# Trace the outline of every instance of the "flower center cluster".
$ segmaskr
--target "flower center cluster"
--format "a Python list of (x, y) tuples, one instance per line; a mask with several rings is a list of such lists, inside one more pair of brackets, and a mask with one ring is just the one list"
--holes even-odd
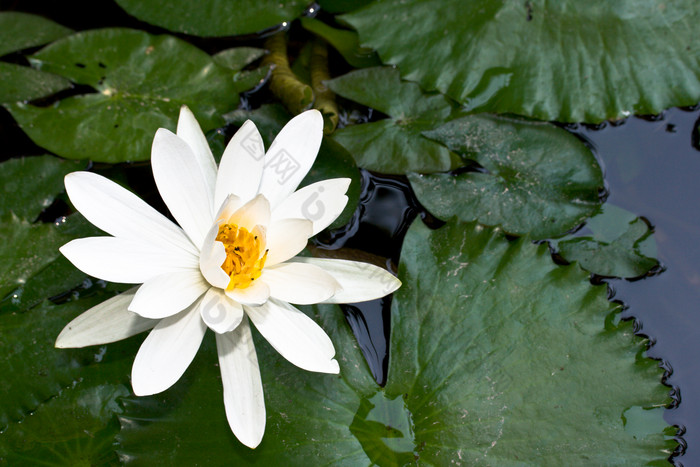
[(263, 251), (265, 244), (264, 230), (257, 225), (251, 232), (234, 224), (222, 224), (215, 240), (223, 243), (226, 251), (226, 258), (220, 267), (229, 275), (230, 281), (226, 289), (231, 290), (235, 288), (243, 289), (249, 286), (260, 277), (267, 256), (268, 250)]

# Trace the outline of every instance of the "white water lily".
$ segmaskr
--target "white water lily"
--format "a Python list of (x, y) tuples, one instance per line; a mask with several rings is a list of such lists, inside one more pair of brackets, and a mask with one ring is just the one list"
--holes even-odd
[(242, 443), (252, 448), (260, 444), (265, 428), (265, 409), (262, 385), (249, 320), (283, 357), (304, 370), (328, 373), (340, 372), (331, 340), (318, 324), (290, 304), (359, 302), (384, 296), (400, 287), (398, 279), (379, 267), (351, 261), (295, 257), (306, 245), (308, 239), (332, 223), (346, 206), (349, 179), (325, 180), (295, 191), (315, 160), (321, 142), (323, 122), (320, 112), (311, 110), (296, 117), (284, 127), (266, 153), (256, 126), (248, 120), (228, 143), (218, 169), (204, 135), (190, 110), (182, 107), (176, 133), (159, 128), (153, 141), (151, 162), (156, 185), (178, 226), (126, 189), (97, 174), (79, 171), (66, 176), (65, 185), (72, 203), (90, 222), (112, 236), (75, 239), (59, 249), (74, 265), (86, 273), (110, 282), (141, 284), (86, 311), (67, 325), (58, 337), (56, 347), (81, 347), (117, 341), (153, 328), (136, 355), (132, 371), (132, 384), (135, 395), (151, 395), (165, 390), (178, 381), (197, 353), (207, 328), (215, 333), (224, 390), (224, 404), (230, 428)]

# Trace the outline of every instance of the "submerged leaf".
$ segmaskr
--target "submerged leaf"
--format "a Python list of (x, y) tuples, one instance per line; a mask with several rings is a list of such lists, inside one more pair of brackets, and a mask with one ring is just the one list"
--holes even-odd
[(179, 107), (187, 104), (195, 114), (205, 132), (224, 123), (219, 115), (232, 108), (238, 103), (238, 96), (229, 71), (215, 64), (209, 55), (189, 44), (171, 36), (153, 36), (141, 31), (125, 29), (101, 29), (82, 32), (56, 42), (41, 50), (30, 58), (36, 68), (66, 77), (76, 83), (91, 86), (98, 92), (65, 98), (49, 107), (39, 107), (23, 104), (14, 104), (6, 106), (22, 128), (36, 144), (64, 157), (114, 163), (148, 159), (154, 132), (161, 127), (175, 130)]
[(666, 1), (662, 0), (595, 0), (584, 2), (576, 0), (481, 1), (445, 0), (386, 0), (377, 2), (341, 18), (358, 30), (362, 45), (376, 49), (384, 63), (398, 66), (404, 78), (418, 82), (426, 90), (437, 90), (464, 104), (471, 110), (525, 115), (543, 120), (599, 122), (608, 119), (620, 119), (632, 114), (656, 114), (671, 106), (694, 105), (700, 100), (700, 44), (696, 26), (700, 21), (700, 8), (695, 0)]
[(600, 203), (599, 195), (603, 187), (602, 171), (592, 152), (578, 139), (566, 131), (546, 123), (529, 122), (500, 117), (478, 115), (461, 117), (423, 135), (440, 142), (464, 158), (473, 160), (487, 170), (461, 173), (457, 175), (439, 174), (423, 176), (415, 174), (409, 175), (409, 179), (419, 201), (433, 214), (443, 219), (456, 215), (460, 219), (466, 221), (476, 220), (485, 225), (500, 226), (509, 233), (519, 235), (528, 234), (538, 239), (560, 236), (580, 224), (599, 209)]

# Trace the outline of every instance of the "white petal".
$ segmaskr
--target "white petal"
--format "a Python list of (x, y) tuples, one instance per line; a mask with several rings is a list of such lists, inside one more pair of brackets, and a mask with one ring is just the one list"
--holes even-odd
[(176, 132), (177, 136), (186, 142), (192, 149), (198, 164), (210, 191), (212, 200), (213, 198), (217, 174), (217, 166), (208, 143), (204, 134), (194, 115), (188, 107), (183, 105), (181, 108)]
[(198, 301), (186, 310), (176, 315), (161, 320), (144, 341), (137, 354), (132, 369), (132, 384), (135, 395), (144, 396), (159, 393), (167, 389), (177, 382), (194, 358), (200, 346), (207, 327), (202, 320), (197, 309)]
[(241, 305), (227, 297), (221, 289), (214, 288), (210, 288), (200, 303), (199, 311), (203, 320), (209, 328), (219, 334), (230, 332), (238, 327), (244, 315), (243, 310)]
[(265, 156), (264, 168), (262, 178), (258, 192), (264, 194), (270, 202), (273, 208), (296, 189), (315, 161), (321, 143), (323, 131), (323, 119), (320, 112), (316, 110), (309, 110), (297, 116), (287, 123), (277, 136)]
[(246, 313), (258, 330), (281, 355), (295, 365), (305, 370), (335, 374), (339, 373), (339, 367), (337, 362), (334, 358), (335, 350), (332, 342), (324, 330), (309, 317), (288, 303), (270, 299), (260, 307), (243, 306)]
[(270, 296), (270, 290), (268, 285), (262, 280), (255, 281), (249, 286), (243, 289), (237, 288), (230, 290), (226, 290), (226, 295), (233, 300), (241, 304), (246, 305), (258, 306), (266, 302)]
[(213, 222), (214, 210), (212, 194), (201, 168), (190, 146), (184, 141), (166, 129), (161, 128), (156, 133), (153, 143), (151, 160), (154, 178), (160, 194), (171, 213), (190, 238), (196, 247), (200, 248), (207, 231)]
[(345, 195), (351, 181), (349, 178), (338, 178), (317, 182), (300, 189), (289, 196), (276, 206), (271, 218), (272, 222), (286, 218), (304, 218), (313, 222), (312, 235), (315, 235), (327, 227), (341, 214), (349, 199)]
[(216, 338), (219, 363), (224, 391), (224, 401), (227, 418), (232, 431), (243, 444), (251, 448), (257, 447), (261, 441), (265, 430), (266, 416), (263, 391), (257, 357), (248, 320), (244, 317), (243, 322), (234, 331), (224, 334), (217, 334)]
[(337, 281), (329, 274), (319, 267), (302, 263), (282, 263), (264, 269), (261, 278), (270, 288), (270, 296), (282, 301), (298, 304), (312, 304), (321, 302), (328, 299), (341, 289)]
[(223, 289), (228, 285), (230, 278), (221, 267), (226, 258), (226, 252), (223, 243), (214, 240), (218, 234), (219, 228), (219, 224), (214, 224), (210, 229), (203, 242), (199, 265), (201, 273), (211, 285)]
[(199, 269), (190, 269), (188, 270), (168, 273), (157, 276), (143, 283), (136, 294), (128, 309), (146, 318), (159, 319), (174, 315), (188, 307), (208, 290), (211, 286), (203, 277)]
[(267, 199), (262, 195), (258, 195), (236, 211), (226, 222), (230, 224), (234, 224), (238, 226), (246, 228), (248, 231), (252, 231), (255, 226), (260, 225), (264, 227), (267, 227), (270, 221), (270, 205)]
[(315, 265), (322, 268), (336, 279), (343, 288), (332, 297), (324, 301), (324, 303), (355, 303), (380, 298), (393, 292), (401, 286), (401, 281), (385, 269), (366, 263), (345, 260), (301, 257), (297, 257), (290, 261)]
[(169, 251), (136, 241), (113, 237), (89, 237), (73, 240), (59, 248), (60, 252), (80, 270), (97, 278), (112, 282), (125, 283), (142, 283), (156, 276), (171, 272), (177, 272), (188, 269), (196, 269), (198, 266), (197, 257), (182, 250)]
[(135, 287), (123, 293), (107, 300), (89, 309), (71, 321), (60, 333), (54, 345), (58, 348), (79, 348), (94, 345), (99, 345), (118, 341), (132, 336), (152, 328), (156, 325), (159, 321), (144, 318), (127, 310), (128, 305), (132, 300), (137, 288)]
[(216, 181), (215, 204), (220, 205), (229, 194), (237, 194), (245, 203), (257, 194), (263, 170), (264, 158), (264, 148), (263, 141), (254, 123), (250, 121), (246, 121), (230, 140), (222, 156)]
[(304, 219), (284, 219), (270, 224), (267, 232), (266, 241), (266, 247), (269, 251), (266, 261), (266, 266), (272, 266), (287, 260), (293, 257), (306, 247), (309, 238), (312, 234), (312, 225), (311, 221)]
[(182, 229), (128, 190), (100, 175), (88, 172), (74, 172), (65, 177), (66, 190), (71, 201), (78, 210), (93, 224), (104, 231), (116, 237), (146, 242), (172, 249), (183, 249), (193, 254), (197, 254), (197, 250)]
[(232, 216), (234, 212), (240, 208), (243, 204), (240, 198), (236, 195), (230, 194), (225, 199), (221, 205), (215, 217), (216, 222), (222, 221), (226, 221)]

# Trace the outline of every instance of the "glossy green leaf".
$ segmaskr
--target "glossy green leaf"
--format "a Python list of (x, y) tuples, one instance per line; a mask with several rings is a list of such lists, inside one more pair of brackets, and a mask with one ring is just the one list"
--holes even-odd
[[(587, 222), (585, 231), (564, 238), (552, 243), (563, 258), (571, 262), (575, 261), (583, 268), (598, 275), (631, 278), (642, 276), (660, 264), (656, 258), (656, 242), (647, 223), (624, 209), (605, 203), (602, 212)], [(585, 235), (588, 231), (593, 235)]]
[(267, 53), (264, 49), (249, 47), (236, 47), (234, 48), (226, 49), (212, 56), (213, 60), (219, 65), (234, 71), (239, 71)]
[(262, 66), (253, 70), (244, 70), (235, 74), (233, 79), (236, 87), (239, 92), (247, 91), (252, 89), (256, 89), (263, 85), (270, 77), (272, 66)]
[(94, 234), (96, 230), (79, 214), (72, 215), (55, 223), (39, 223), (33, 224), (9, 214), (0, 217), (0, 236), (3, 240), (0, 246), (0, 256), (4, 259), (0, 264), (0, 298), (5, 298), (10, 292), (14, 292), (9, 299), (17, 304), (22, 300), (22, 294), (30, 281), (29, 287), (45, 288), (52, 292), (40, 298), (48, 297), (66, 290), (66, 281), (70, 281), (68, 288), (79, 285), (85, 276), (77, 276), (72, 274), (68, 277), (61, 277), (58, 284), (51, 283), (43, 284), (31, 280), (36, 274), (42, 274), (43, 279), (55, 277), (54, 271), (49, 270), (56, 265), (55, 261), (62, 260), (58, 248), (72, 239)]
[(53, 74), (36, 70), (32, 68), (8, 63), (0, 62), (0, 103), (27, 101), (50, 95), (63, 90), (70, 88), (71, 84), (69, 80)]
[(205, 37), (227, 36), (254, 33), (294, 19), (303, 13), (310, 2), (303, 0), (204, 0), (196, 2), (185, 0), (150, 0), (146, 2), (139, 0), (117, 0), (117, 3), (131, 15), (145, 22), (176, 32)]
[(74, 31), (43, 17), (26, 13), (5, 11), (0, 13), (0, 57), (12, 52), (42, 45), (70, 34)]
[(116, 462), (113, 444), (119, 426), (114, 415), (122, 411), (116, 399), (129, 394), (128, 375), (138, 343), (135, 339), (112, 345), (79, 349), (54, 349), (55, 339), (65, 325), (78, 314), (112, 295), (107, 292), (98, 292), (94, 296), (69, 302), (63, 305), (55, 305), (47, 301), (28, 311), (20, 313), (0, 313), (0, 340), (3, 349), (0, 364), (4, 377), (0, 383), (0, 424), (3, 432), (0, 438), (0, 459), (15, 465), (101, 465)]
[(564, 130), (547, 123), (537, 123), (492, 116), (467, 116), (450, 122), (433, 131), (425, 132), (425, 136), (439, 141), (464, 158), (472, 159), (485, 168), (485, 172), (472, 171), (458, 174), (410, 175), (409, 179), (418, 199), (433, 215), (445, 219), (455, 215), (466, 221), (476, 220), (485, 225), (500, 226), (509, 233), (519, 235), (528, 234), (537, 239), (560, 236), (581, 223), (600, 208), (599, 194), (603, 187), (602, 171), (591, 151), (578, 139)]
[(599, 122), (606, 119), (619, 119), (632, 114), (656, 114), (670, 106), (695, 105), (700, 99), (700, 45), (696, 28), (700, 20), (700, 7), (695, 0), (666, 1), (662, 0), (595, 0), (584, 2), (573, 0), (545, 1), (384, 0), (341, 18), (358, 30), (362, 45), (376, 49), (384, 63), (398, 66), (404, 78), (420, 83), (426, 90), (438, 90), (473, 109), (499, 113), (515, 113), (544, 120)]
[[(392, 306), (391, 354), (386, 395), (389, 400), (402, 399), (412, 416), (418, 462), (427, 465), (448, 465), (452, 463), (500, 465), (647, 465), (664, 462), (676, 444), (670, 437), (675, 430), (664, 425), (661, 406), (669, 401), (668, 388), (661, 384), (662, 370), (654, 360), (644, 357), (647, 341), (633, 335), (633, 322), (619, 320), (620, 307), (608, 302), (606, 286), (591, 287), (587, 275), (576, 266), (560, 267), (553, 263), (546, 245), (535, 245), (528, 239), (508, 241), (502, 233), (473, 223), (450, 222), (439, 230), (430, 230), (417, 219), (404, 240), (399, 274), (404, 286), (395, 294)], [(649, 417), (626, 417), (641, 411)]]
[(0, 214), (4, 215), (11, 212), (23, 219), (34, 221), (41, 212), (52, 204), (57, 194), (64, 190), (64, 178), (68, 173), (84, 169), (86, 164), (76, 161), (68, 161), (46, 155), (11, 159), (0, 164)]
[(460, 165), (459, 158), (442, 145), (425, 138), (422, 133), (436, 128), (453, 113), (453, 106), (443, 95), (427, 95), (414, 83), (401, 81), (398, 70), (390, 68), (369, 68), (355, 71), (327, 82), (328, 87), (337, 94), (387, 114), (389, 118), (375, 122), (351, 126), (335, 131), (333, 138), (350, 152), (360, 167), (385, 173), (432, 172), (449, 170)]
[(327, 11), (333, 13), (342, 13), (352, 11), (362, 7), (373, 2), (375, 0), (318, 0), (322, 10)]
[(32, 64), (41, 70), (61, 75), (77, 83), (92, 86), (98, 92), (66, 98), (49, 107), (38, 107), (22, 104), (14, 104), (6, 106), (23, 129), (36, 144), (64, 157), (114, 163), (126, 161), (148, 160), (154, 132), (161, 127), (175, 130), (180, 105), (188, 105), (195, 114), (204, 131), (220, 126), (224, 122), (219, 115), (237, 106), (238, 96), (229, 71), (216, 65), (208, 54), (185, 42), (170, 36), (154, 36), (140, 31), (125, 29), (102, 29), (83, 32), (55, 42), (31, 57)]
[(117, 448), (121, 458), (140, 464), (211, 464), (223, 459), (238, 465), (371, 465), (400, 466), (416, 462), (420, 465), (472, 464), (515, 465), (535, 462), (539, 465), (643, 465), (663, 462), (675, 446), (674, 431), (664, 423), (660, 406), (669, 401), (668, 389), (661, 384), (662, 371), (656, 362), (643, 356), (647, 342), (633, 335), (633, 323), (619, 320), (619, 307), (607, 301), (605, 287), (591, 287), (586, 273), (575, 266), (555, 266), (545, 245), (534, 245), (528, 240), (508, 241), (500, 231), (454, 221), (433, 232), (417, 221), (409, 230), (402, 253), (400, 276), (404, 284), (393, 301), (389, 381), (385, 390), (376, 387), (337, 306), (314, 307), (309, 313), (333, 338), (341, 371), (340, 376), (307, 373), (286, 362), (261, 338), (255, 338), (267, 406), (267, 428), (261, 445), (253, 451), (239, 444), (228, 430), (223, 409), (221, 384), (211, 335), (181, 381), (160, 396), (125, 399)]
[[(324, 138), (316, 161), (307, 175), (301, 182), (302, 187), (318, 181), (333, 178), (350, 178), (351, 182), (347, 195), (349, 199), (346, 207), (343, 212), (329, 227), (331, 229), (343, 226), (350, 220), (358, 205), (361, 190), (360, 173), (351, 156), (344, 148), (328, 138)], [(250, 111), (238, 110), (226, 115), (227, 121), (240, 126), (248, 119), (252, 120), (256, 125), (263, 139), (266, 148), (269, 148), (272, 142), (281, 129), (292, 117), (281, 104), (262, 105), (256, 110)]]
[(84, 163), (62, 160), (48, 155), (13, 159), (0, 164), (0, 183), (2, 194), (0, 198), (0, 232), (3, 239), (0, 250), (3, 260), (0, 264), (0, 301), (0, 310), (25, 310), (49, 297), (63, 293), (86, 281), (86, 275), (78, 271), (57, 251), (59, 247), (73, 238), (97, 234), (97, 230), (78, 214), (59, 218), (53, 223), (32, 223), (43, 210), (51, 206), (56, 196), (63, 191), (63, 179), (66, 174), (84, 168)]
[(304, 28), (322, 38), (335, 48), (351, 66), (358, 68), (371, 67), (381, 65), (379, 58), (375, 52), (371, 49), (360, 47), (357, 33), (353, 31), (334, 28), (318, 20), (306, 17), (301, 17), (301, 23)]

